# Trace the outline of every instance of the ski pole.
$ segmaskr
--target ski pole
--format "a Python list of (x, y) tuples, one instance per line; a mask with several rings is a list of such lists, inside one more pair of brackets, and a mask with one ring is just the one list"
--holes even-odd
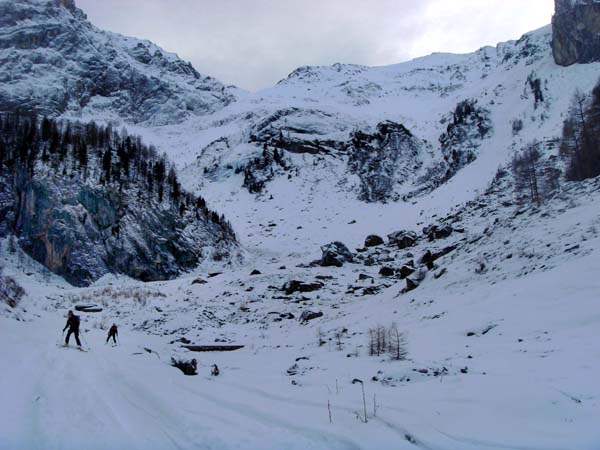
[(89, 351), (90, 349), (91, 351), (91, 346), (90, 348), (89, 344), (85, 338), (83, 333), (81, 333), (81, 337), (85, 344)]

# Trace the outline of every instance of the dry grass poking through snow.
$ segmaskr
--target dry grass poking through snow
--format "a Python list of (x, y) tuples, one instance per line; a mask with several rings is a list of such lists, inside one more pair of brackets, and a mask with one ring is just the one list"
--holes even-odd
[(68, 296), (68, 301), (74, 304), (83, 303), (88, 303), (99, 304), (105, 307), (110, 303), (115, 301), (122, 300), (132, 301), (141, 306), (145, 306), (150, 299), (167, 297), (165, 294), (157, 290), (133, 286), (120, 288), (109, 286), (100, 289), (96, 289), (77, 294), (72, 294)]

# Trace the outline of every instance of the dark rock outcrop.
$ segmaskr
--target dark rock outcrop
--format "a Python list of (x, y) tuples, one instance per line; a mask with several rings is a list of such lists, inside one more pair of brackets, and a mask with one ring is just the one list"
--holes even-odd
[(393, 268), (385, 266), (380, 269), (379, 274), (384, 277), (397, 277), (401, 279), (404, 279), (412, 275), (416, 270), (412, 262), (408, 264), (404, 264), (401, 268)]
[(322, 317), (324, 314), (321, 312), (316, 312), (308, 310), (306, 310), (301, 314), (300, 319), (299, 317), (300, 322), (305, 323), (312, 320)]
[(391, 277), (395, 276), (396, 272), (396, 269), (389, 267), (385, 266), (380, 269), (379, 274), (380, 275), (384, 277)]
[[(14, 192), (15, 201), (9, 214), (14, 217), (20, 247), (33, 258), (74, 285), (84, 287), (109, 272), (119, 272), (143, 281), (163, 280), (174, 277), (184, 270), (194, 268), (204, 256), (203, 249), (210, 242), (217, 244), (219, 233), (214, 225), (180, 217), (177, 211), (162, 208), (157, 205), (151, 208), (135, 208), (133, 198), (130, 207), (123, 209), (117, 192), (81, 184), (76, 180), (58, 178), (27, 181)], [(11, 188), (0, 182), (1, 187)]]
[(353, 261), (353, 255), (347, 247), (343, 243), (336, 241), (321, 247), (322, 257), (318, 264), (323, 267), (342, 267), (344, 263)]
[(600, 4), (594, 0), (555, 0), (556, 11), (552, 20), (553, 30), (552, 46), (554, 59), (558, 65), (567, 66), (577, 63), (587, 63), (600, 61)]
[(383, 244), (384, 242), (383, 238), (377, 235), (369, 235), (365, 240), (365, 242), (364, 246), (367, 247), (375, 247)]
[(416, 269), (414, 268), (414, 264), (410, 263), (412, 264), (407, 264), (402, 266), (398, 271), (398, 274), (401, 279), (404, 279), (408, 277), (414, 273)]
[(349, 170), (359, 176), (361, 181), (359, 199), (369, 202), (384, 202), (397, 199), (394, 190), (396, 185), (404, 183), (422, 164), (421, 157), (423, 143), (401, 124), (389, 121), (378, 123), (376, 133), (370, 134), (359, 131), (355, 132), (348, 147), (349, 159)]
[[(291, 153), (316, 155), (321, 154), (329, 154), (343, 147), (343, 143), (326, 139), (314, 139), (325, 131), (319, 127), (320, 123), (325, 123), (332, 118), (331, 114), (320, 110), (297, 108), (285, 108), (276, 111), (261, 120), (251, 129), (249, 143), (267, 144), (274, 147)], [(309, 122), (303, 119), (310, 118)]]
[(190, 376), (197, 375), (197, 360), (193, 359), (189, 361), (179, 360), (174, 359), (176, 358), (171, 358), (171, 366), (175, 367), (181, 370), (185, 375)]
[(323, 287), (323, 283), (317, 282), (309, 283), (296, 280), (292, 280), (285, 283), (282, 288), (286, 295), (290, 295), (299, 292), (312, 292), (320, 289)]
[(416, 245), (418, 239), (417, 234), (411, 231), (396, 231), (398, 232), (391, 233), (388, 237), (390, 244), (394, 244), (398, 246), (399, 249), (403, 249), (411, 247)]
[(425, 280), (427, 272), (423, 269), (419, 269), (414, 272), (410, 277), (406, 278), (406, 287), (402, 292), (404, 293), (409, 292), (419, 287), (421, 283)]
[(431, 271), (434, 267), (434, 262), (438, 259), (454, 251), (457, 247), (455, 245), (446, 247), (441, 250), (434, 252), (427, 250), (425, 254), (420, 258), (420, 264), (425, 265)]
[(492, 124), (489, 111), (478, 104), (477, 100), (467, 99), (457, 104), (445, 133), (441, 135), (439, 139), (444, 157), (447, 167), (447, 171), (445, 175), (445, 181), (451, 178), (461, 169), (475, 160), (482, 140), (491, 134), (492, 128)]
[(454, 230), (452, 226), (448, 225), (431, 225), (423, 228), (423, 234), (431, 241), (448, 238), (450, 236), (451, 236)]
[(493, 125), (490, 110), (478, 104), (476, 99), (467, 99), (458, 103), (453, 111), (443, 119), (447, 122), (446, 131), (438, 138), (442, 150), (443, 160), (429, 167), (423, 176), (419, 178), (419, 183), (423, 186), (419, 191), (420, 193), (429, 192), (435, 189), (452, 178), (463, 168), (477, 159), (482, 142), (493, 134)]

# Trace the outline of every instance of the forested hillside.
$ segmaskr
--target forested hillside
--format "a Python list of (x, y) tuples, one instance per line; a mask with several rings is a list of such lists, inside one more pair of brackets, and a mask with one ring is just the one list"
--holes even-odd
[(54, 272), (62, 275), (74, 285), (86, 284), (111, 271), (120, 272), (145, 281), (173, 277), (183, 270), (192, 268), (210, 253), (215, 260), (228, 256), (236, 241), (235, 235), (229, 223), (221, 216), (208, 208), (204, 199), (182, 189), (174, 165), (136, 136), (129, 136), (126, 130), (118, 132), (107, 126), (99, 126), (92, 122), (85, 124), (16, 113), (0, 114), (0, 237), (14, 236), (23, 250)]

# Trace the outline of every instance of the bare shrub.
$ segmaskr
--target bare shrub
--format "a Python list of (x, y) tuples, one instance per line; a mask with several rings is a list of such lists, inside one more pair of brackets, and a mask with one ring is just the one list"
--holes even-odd
[(324, 338), (324, 335), (321, 328), (317, 328), (317, 338), (318, 346), (320, 347), (326, 344), (326, 342)]
[(387, 328), (380, 325), (374, 328), (369, 328), (369, 356), (380, 356), (387, 353), (395, 360), (405, 360), (408, 353), (406, 347), (407, 342), (404, 333), (400, 332), (397, 324), (393, 323)]
[(345, 330), (341, 329), (336, 331), (334, 335), (335, 340), (336, 348), (338, 351), (342, 351), (343, 349), (343, 345), (342, 338)]
[(398, 327), (396, 323), (393, 323), (389, 329), (389, 344), (388, 351), (393, 360), (405, 360), (408, 354), (407, 347), (407, 343), (406, 338), (404, 333), (400, 332)]
[(511, 123), (512, 125), (512, 132), (514, 136), (518, 135), (523, 129), (524, 125), (523, 120), (519, 118), (517, 119), (513, 119)]
[(120, 288), (116, 288), (111, 286), (107, 286), (99, 289), (94, 289), (78, 295), (70, 295), (69, 300), (73, 303), (101, 303), (106, 307), (108, 299), (115, 301), (122, 300), (127, 300), (132, 301), (142, 307), (146, 306), (149, 300), (156, 298), (163, 298), (167, 296), (162, 292), (134, 286)]

